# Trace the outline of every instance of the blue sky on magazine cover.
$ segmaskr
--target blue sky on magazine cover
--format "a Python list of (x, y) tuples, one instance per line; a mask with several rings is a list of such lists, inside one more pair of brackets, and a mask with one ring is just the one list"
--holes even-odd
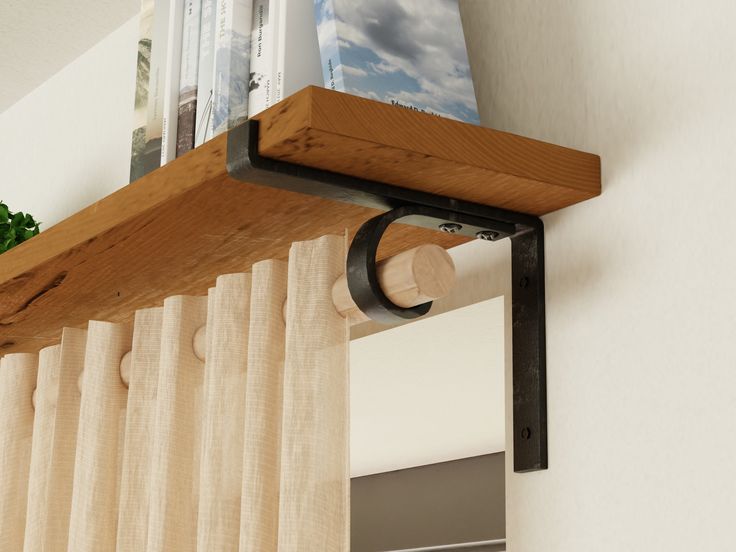
[(457, 0), (315, 0), (315, 12), (323, 60), (336, 59), (333, 76), (336, 89), (386, 102), (396, 101), (441, 115), (474, 123), (479, 121)]

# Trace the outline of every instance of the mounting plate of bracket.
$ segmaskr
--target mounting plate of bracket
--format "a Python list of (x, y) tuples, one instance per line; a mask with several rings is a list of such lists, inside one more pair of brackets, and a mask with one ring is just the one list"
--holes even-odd
[(229, 175), (236, 180), (360, 205), (380, 210), (384, 213), (367, 221), (358, 231), (348, 253), (347, 272), (349, 289), (359, 308), (372, 319), (388, 323), (419, 316), (429, 310), (430, 303), (407, 309), (393, 305), (380, 289), (375, 272), (375, 253), (381, 237), (389, 224), (399, 219), (402, 223), (494, 241), (509, 237), (512, 243), (512, 307), (514, 470), (520, 472), (547, 469), (546, 345), (545, 336), (544, 228), (541, 219), (535, 216), (484, 205), (262, 157), (258, 153), (258, 120), (252, 119), (228, 132), (227, 167)]

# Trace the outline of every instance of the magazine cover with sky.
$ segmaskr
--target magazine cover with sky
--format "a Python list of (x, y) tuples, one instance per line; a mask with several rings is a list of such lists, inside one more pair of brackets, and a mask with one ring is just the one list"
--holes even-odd
[(326, 87), (416, 110), (477, 124), (479, 120), (457, 0), (315, 0), (315, 11), (323, 72)]

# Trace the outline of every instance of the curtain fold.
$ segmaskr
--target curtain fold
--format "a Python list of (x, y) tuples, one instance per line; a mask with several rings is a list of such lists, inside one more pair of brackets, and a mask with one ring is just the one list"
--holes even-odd
[(153, 454), (155, 419), (163, 318), (163, 307), (139, 310), (135, 316), (132, 345), (122, 465), (117, 538), (117, 552), (136, 552), (145, 551), (147, 546), (150, 493), (150, 469)]
[(336, 312), (331, 295), (332, 285), (345, 270), (345, 240), (336, 236), (326, 236), (318, 240), (293, 244), (289, 256), (284, 382), (279, 535), (279, 547), (291, 551), (333, 551), (349, 549), (349, 530), (348, 379), (347, 362), (349, 331), (348, 323)]
[(34, 419), (32, 397), (37, 373), (38, 361), (37, 354), (10, 354), (0, 360), (0, 491), (3, 495), (0, 501), (0, 550), (21, 549), (23, 545), (28, 491)]
[(199, 509), (197, 551), (237, 550), (240, 532), (240, 512), (243, 450), (243, 430), (245, 406), (245, 388), (249, 331), (251, 274), (232, 274), (219, 277), (209, 297), (203, 403)]
[(42, 536), (43, 552), (66, 552), (68, 548), (69, 525), (71, 512), (74, 472), (80, 404), (81, 403), (80, 378), (83, 370), (87, 336), (87, 330), (64, 328), (62, 334), (59, 367), (59, 377), (51, 454), (50, 470), (47, 493), (47, 500), (42, 515), (46, 517), (45, 532)]
[[(328, 236), (292, 245), (288, 261), (268, 260), (254, 264), (250, 272), (218, 276), (207, 297), (177, 296), (167, 298), (162, 306), (138, 311), (131, 326), (92, 320), (86, 330), (64, 328), (60, 344), (33, 354), (12, 354), (0, 360), (0, 551), (57, 552), (174, 552), (199, 551), (268, 552), (345, 552), (349, 551), (348, 322), (333, 308), (331, 287), (345, 269), (346, 242), (343, 236)], [(125, 357), (127, 370), (123, 381), (120, 364)], [(195, 345), (204, 334), (204, 346)]]
[(240, 545), (240, 551), (259, 550), (277, 550), (279, 514), (281, 451), (282, 409), (272, 407), (283, 403), (283, 376), (285, 333), (283, 309), (287, 294), (287, 263), (279, 261), (264, 261), (255, 264), (252, 269), (253, 280), (249, 328), (251, 343), (248, 352), (248, 371), (245, 398), (246, 410), (244, 434), (245, 447), (243, 461)]
[(24, 550), (43, 550), (43, 537), (46, 533), (47, 513), (48, 509), (47, 495), (51, 470), (53, 440), (59, 382), (61, 346), (56, 345), (42, 349), (39, 353), (37, 382), (33, 397), (34, 414), (32, 446), (32, 453), (30, 463), (29, 483), (24, 543)]
[(118, 514), (118, 497), (127, 397), (127, 389), (121, 378), (120, 363), (123, 356), (131, 347), (130, 329), (123, 325), (92, 321), (88, 327), (83, 370), (81, 377), (81, 394), (75, 463), (68, 549), (77, 552), (95, 552), (103, 550), (115, 550)]
[(150, 468), (150, 503), (147, 546), (147, 552), (196, 551), (197, 539), (197, 508), (199, 488), (199, 462), (201, 438), (203, 363), (194, 353), (193, 344), (195, 331), (206, 323), (207, 309), (207, 297), (176, 296), (165, 299), (163, 319), (152, 460)]

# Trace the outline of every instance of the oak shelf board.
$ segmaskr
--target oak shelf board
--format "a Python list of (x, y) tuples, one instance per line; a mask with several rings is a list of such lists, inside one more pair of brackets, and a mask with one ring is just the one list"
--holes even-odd
[(259, 152), (264, 156), (359, 177), (540, 216), (601, 194), (600, 158), (595, 155), (487, 128), (451, 120), (317, 87), (309, 87), (283, 101), (259, 116), (263, 133), (259, 142)]
[[(310, 239), (329, 233), (354, 233), (376, 210), (233, 180), (226, 172), (227, 134), (222, 135), (82, 210), (0, 257), (0, 353), (33, 352), (58, 341), (63, 326), (84, 327), (89, 319), (130, 322), (136, 309), (159, 305), (165, 297), (180, 294), (205, 294), (220, 274), (248, 271), (253, 263), (268, 258), (286, 259), (291, 242)], [(600, 162), (597, 156), (310, 86), (257, 116), (261, 120), (260, 155), (422, 190), (541, 215), (600, 194)], [(381, 258), (427, 242), (453, 247), (466, 239), (419, 228), (395, 225), (382, 240)]]

